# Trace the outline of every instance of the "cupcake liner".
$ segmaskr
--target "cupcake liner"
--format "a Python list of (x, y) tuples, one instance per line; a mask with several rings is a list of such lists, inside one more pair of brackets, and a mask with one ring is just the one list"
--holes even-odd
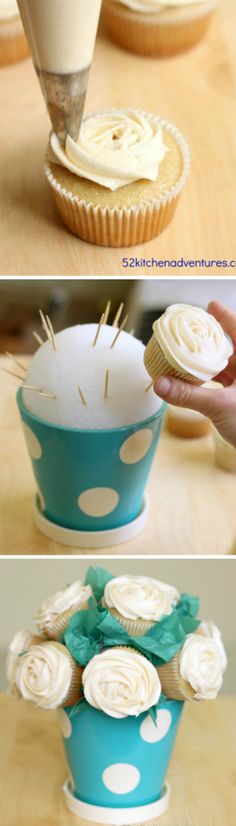
[(157, 667), (157, 671), (161, 684), (162, 693), (169, 699), (184, 701), (189, 701), (194, 700), (195, 695), (193, 690), (189, 683), (188, 683), (182, 679), (179, 670), (179, 658), (177, 653), (169, 662)]
[(150, 120), (154, 117), (157, 122), (173, 136), (181, 152), (183, 160), (183, 169), (179, 180), (164, 194), (145, 202), (144, 204), (121, 208), (114, 208), (95, 206), (86, 202), (68, 191), (57, 181), (52, 171), (50, 159), (46, 158), (44, 170), (53, 194), (56, 205), (63, 222), (71, 232), (85, 241), (101, 246), (126, 247), (141, 244), (155, 237), (162, 232), (172, 219), (180, 193), (187, 179), (190, 166), (190, 152), (186, 140), (180, 131), (174, 126), (161, 118), (150, 115)]
[(61, 650), (63, 654), (67, 656), (70, 662), (72, 669), (72, 676), (70, 688), (63, 702), (62, 707), (68, 707), (74, 705), (83, 697), (82, 678), (84, 667), (77, 664), (71, 655), (66, 647), (57, 642), (52, 642), (52, 644), (60, 650)]
[(86, 610), (88, 607), (88, 603), (86, 600), (84, 603), (80, 603), (68, 609), (62, 613), (58, 615), (55, 619), (50, 622), (45, 629), (45, 633), (48, 640), (58, 640), (63, 632), (66, 628), (68, 624), (71, 617), (76, 613), (81, 610)]
[(134, 620), (124, 617), (115, 609), (106, 607), (109, 612), (113, 614), (115, 617), (125, 629), (129, 635), (134, 636), (143, 636), (152, 627), (156, 624), (154, 621), (147, 621), (140, 619)]
[(155, 335), (153, 334), (146, 347), (144, 354), (144, 363), (147, 371), (153, 380), (155, 380), (160, 376), (167, 374), (188, 382), (188, 383), (200, 385), (204, 383), (204, 380), (200, 380), (182, 369), (175, 369), (166, 358), (159, 344)]
[(121, 46), (133, 52), (147, 56), (156, 56), (164, 57), (174, 55), (193, 47), (203, 36), (208, 26), (211, 15), (217, 5), (217, 0), (209, 0), (200, 7), (188, 9), (184, 8), (153, 14), (146, 14), (133, 11), (110, 0), (106, 0), (104, 7), (104, 14), (108, 30), (112, 38)]
[(11, 20), (4, 22), (0, 21), (0, 66), (6, 65), (17, 62), (25, 58), (30, 54), (20, 18), (16, 17)]
[(215, 463), (218, 468), (222, 469), (231, 473), (236, 473), (236, 448), (235, 448), (224, 440), (217, 431), (213, 431), (214, 441), (214, 445), (215, 451), (214, 455)]

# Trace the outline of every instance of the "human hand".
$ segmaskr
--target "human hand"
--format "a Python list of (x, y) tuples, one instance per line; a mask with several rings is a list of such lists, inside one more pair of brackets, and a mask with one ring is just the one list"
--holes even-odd
[(229, 335), (233, 343), (234, 351), (225, 370), (213, 378), (223, 384), (223, 389), (209, 389), (203, 386), (197, 386), (175, 378), (171, 376), (164, 376), (157, 379), (154, 385), (155, 393), (170, 404), (198, 411), (210, 419), (222, 437), (236, 448), (236, 314), (231, 311), (219, 302), (211, 301), (207, 309), (221, 325), (225, 333)]

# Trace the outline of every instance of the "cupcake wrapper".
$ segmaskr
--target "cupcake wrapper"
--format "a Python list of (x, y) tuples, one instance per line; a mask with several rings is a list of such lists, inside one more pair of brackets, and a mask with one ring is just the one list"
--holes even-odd
[(72, 676), (70, 688), (63, 702), (62, 707), (68, 707), (74, 705), (83, 697), (82, 676), (84, 668), (76, 663), (66, 647), (56, 642), (51, 643), (61, 650), (68, 658), (70, 662), (72, 669)]
[(108, 608), (108, 610), (116, 617), (128, 633), (129, 635), (134, 636), (142, 636), (146, 634), (149, 629), (155, 625), (155, 622), (151, 621), (139, 620), (141, 619), (133, 620), (129, 619), (121, 616), (117, 610)]
[(63, 632), (66, 628), (68, 624), (71, 617), (76, 613), (81, 610), (86, 610), (88, 607), (88, 603), (84, 602), (76, 606), (74, 606), (61, 614), (53, 621), (45, 627), (45, 633), (48, 640), (58, 640)]
[(162, 693), (169, 699), (184, 701), (189, 701), (194, 700), (194, 691), (190, 685), (181, 678), (179, 670), (179, 660), (178, 655), (175, 655), (173, 659), (161, 666), (157, 666), (157, 671), (161, 684)]
[(211, 15), (217, 5), (216, 0), (210, 0), (198, 8), (171, 10), (171, 14), (167, 12), (166, 13), (147, 15), (130, 10), (120, 6), (111, 0), (106, 0), (104, 14), (109, 32), (115, 42), (127, 49), (146, 56), (159, 56), (163, 57), (172, 55), (182, 52), (195, 45), (203, 36), (209, 23)]
[(167, 360), (154, 334), (153, 334), (145, 349), (144, 358), (144, 363), (147, 371), (153, 380), (155, 380), (160, 376), (167, 374), (186, 381), (189, 383), (200, 385), (204, 383), (204, 380), (200, 380), (186, 371), (180, 370), (176, 370)]
[(20, 17), (16, 17), (11, 20), (1, 25), (0, 26), (0, 66), (10, 64), (21, 60), (29, 55), (29, 51)]
[(126, 247), (141, 244), (155, 237), (162, 232), (172, 219), (180, 193), (187, 179), (190, 166), (190, 153), (187, 142), (181, 132), (168, 122), (160, 118), (156, 118), (160, 126), (166, 129), (176, 141), (181, 151), (183, 159), (183, 170), (178, 182), (165, 194), (142, 205), (135, 205), (129, 208), (117, 209), (107, 207), (93, 206), (80, 199), (62, 187), (53, 174), (50, 163), (46, 158), (45, 173), (53, 194), (54, 199), (63, 222), (73, 234), (88, 242), (101, 246)]

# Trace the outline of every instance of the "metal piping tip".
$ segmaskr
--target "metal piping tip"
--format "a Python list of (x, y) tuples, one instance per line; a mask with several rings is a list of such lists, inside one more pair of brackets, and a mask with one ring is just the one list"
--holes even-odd
[(48, 72), (35, 67), (46, 104), (53, 130), (62, 144), (65, 145), (66, 138), (68, 133), (72, 139), (76, 140), (78, 137), (82, 120), (87, 88), (90, 67), (70, 74), (63, 74)]

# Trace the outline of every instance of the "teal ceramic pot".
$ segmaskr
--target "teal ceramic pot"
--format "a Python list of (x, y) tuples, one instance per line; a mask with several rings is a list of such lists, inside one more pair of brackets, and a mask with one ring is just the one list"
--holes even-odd
[(28, 411), (23, 402), (22, 389), (17, 393), (17, 399), (28, 449), (39, 494), (42, 511), (47, 519), (59, 526), (80, 531), (99, 531), (113, 529), (125, 525), (135, 519), (141, 511), (147, 481), (160, 435), (163, 418), (166, 407), (165, 402), (155, 415), (144, 421), (125, 427), (106, 430), (81, 430), (54, 425), (38, 418)]

